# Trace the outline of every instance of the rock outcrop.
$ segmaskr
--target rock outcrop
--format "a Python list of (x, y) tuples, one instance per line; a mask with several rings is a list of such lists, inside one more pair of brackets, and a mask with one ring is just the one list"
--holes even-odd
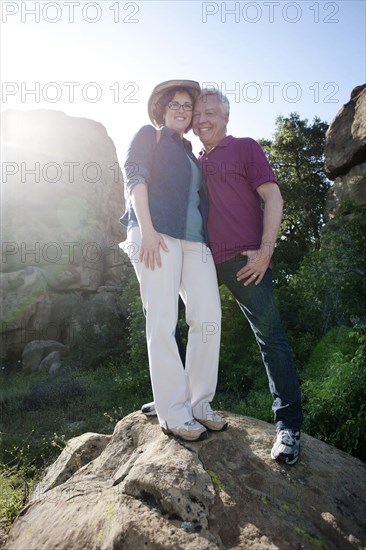
[[(23, 369), (26, 371), (34, 371), (41, 367), (42, 363), (51, 355), (53, 360), (60, 360), (62, 355), (68, 354), (66, 346), (57, 341), (49, 340), (41, 341), (43, 340), (31, 341), (26, 345), (23, 351), (22, 358)], [(52, 355), (56, 353), (60, 354), (58, 356)]]
[(48, 110), (20, 111), (9, 110), (3, 116), (2, 185), (2, 219), (1, 224), (2, 258), (0, 278), (2, 350), (3, 357), (19, 358), (25, 345), (30, 341), (54, 339), (63, 342), (67, 335), (66, 325), (74, 322), (68, 314), (70, 297), (77, 295), (88, 301), (100, 293), (107, 295), (106, 301), (110, 300), (110, 294), (119, 290), (123, 282), (125, 258), (116, 244), (124, 238), (123, 229), (118, 220), (124, 209), (123, 182), (114, 144), (101, 124), (91, 120), (67, 116), (61, 112)]
[(270, 449), (273, 442), (274, 431), (272, 426), (261, 421), (241, 416), (225, 414), (229, 422), (228, 430), (221, 433), (211, 433), (206, 441), (192, 443), (180, 442), (162, 433), (156, 419), (146, 418), (139, 413), (131, 413), (117, 424), (112, 437), (89, 433), (73, 439), (50, 469), (13, 525), (6, 548), (10, 550), (74, 550), (97, 549), (149, 550), (286, 549), (359, 549), (366, 548), (365, 497), (366, 467), (362, 462), (303, 433), (301, 459), (294, 467), (282, 466), (270, 459)]
[(344, 199), (350, 199), (359, 206), (366, 206), (366, 85), (356, 87), (352, 92), (350, 101), (341, 108), (328, 129), (326, 136), (324, 169), (328, 178), (335, 181), (329, 192), (327, 204), (327, 212), (332, 218), (336, 210)]

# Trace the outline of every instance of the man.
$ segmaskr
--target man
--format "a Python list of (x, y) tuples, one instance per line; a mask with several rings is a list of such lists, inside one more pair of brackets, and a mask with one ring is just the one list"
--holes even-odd
[(227, 136), (227, 125), (229, 118), (229, 100), (217, 90), (208, 89), (203, 91), (196, 102), (193, 117), (193, 130), (203, 143), (203, 149), (199, 156), (206, 177), (209, 199), (208, 233), (212, 252), (216, 266), (219, 284), (225, 284), (237, 301), (242, 311), (250, 323), (261, 351), (272, 396), (277, 435), (271, 454), (273, 459), (289, 464), (298, 462), (302, 416), (300, 389), (293, 361), (293, 355), (279, 317), (274, 301), (271, 272), (271, 259), (281, 223), (283, 202), (279, 188), (271, 168), (260, 146), (252, 139)]
[(208, 231), (210, 246), (216, 266), (219, 284), (225, 284), (232, 293), (243, 313), (249, 321), (261, 351), (273, 400), (273, 410), (277, 433), (276, 440), (271, 451), (271, 457), (277, 461), (291, 465), (296, 463), (299, 456), (302, 413), (300, 389), (293, 360), (293, 355), (275, 305), (271, 273), (271, 259), (281, 223), (283, 202), (279, 188), (271, 168), (260, 146), (251, 138), (235, 138), (226, 134), (230, 107), (228, 99), (218, 90), (208, 89), (202, 91), (195, 104), (193, 119), (193, 130), (204, 145), (199, 157), (207, 182), (209, 202)]

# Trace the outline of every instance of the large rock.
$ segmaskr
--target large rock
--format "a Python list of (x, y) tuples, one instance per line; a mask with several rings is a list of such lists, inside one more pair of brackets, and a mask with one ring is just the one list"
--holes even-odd
[[(101, 124), (91, 120), (67, 116), (63, 112), (49, 110), (17, 111), (10, 110), (3, 113), (2, 186), (2, 218), (1, 222), (2, 250), (1, 272), (8, 287), (3, 308), (6, 318), (1, 327), (8, 343), (2, 351), (6, 358), (14, 344), (16, 356), (21, 354), (17, 341), (26, 338), (22, 345), (35, 338), (27, 335), (34, 329), (36, 315), (41, 303), (47, 302), (43, 319), (37, 319), (39, 333), (43, 333), (51, 318), (56, 318), (54, 299), (62, 293), (76, 292), (91, 295), (106, 284), (122, 285), (124, 276), (123, 263), (127, 261), (118, 251), (117, 243), (123, 239), (124, 231), (118, 220), (124, 209), (123, 182), (114, 144)], [(27, 303), (24, 304), (23, 289), (29, 288), (30, 268), (37, 277)]]
[(13, 359), (19, 359), (27, 342), (37, 339), (46, 339), (58, 337), (55, 333), (54, 328), (51, 324), (52, 299), (47, 284), (43, 270), (33, 266), (29, 266), (16, 272), (0, 273), (0, 322), (1, 344), (1, 356)]
[(47, 301), (47, 284), (42, 270), (36, 267), (30, 266), (15, 272), (7, 273), (0, 273), (1, 306), (0, 311), (2, 329), (8, 330), (22, 327), (22, 323), (27, 324), (37, 314), (40, 309), (47, 312), (43, 321), (45, 323), (49, 321), (49, 315), (48, 308), (43, 307)]
[(326, 210), (331, 217), (342, 202), (343, 200), (348, 199), (352, 200), (352, 202), (358, 206), (366, 206), (366, 161), (365, 163), (355, 166), (345, 175), (336, 178), (333, 186), (329, 190), (327, 198)]
[(344, 175), (354, 166), (366, 162), (366, 88), (363, 87), (357, 94), (353, 94), (353, 98), (339, 110), (335, 118), (328, 129), (326, 136), (324, 169), (327, 176), (333, 180), (338, 176)]
[(88, 432), (80, 436), (70, 439), (63, 451), (56, 461), (46, 471), (43, 479), (39, 484), (35, 492), (34, 498), (38, 498), (40, 495), (61, 484), (71, 477), (76, 471), (96, 458), (102, 453), (112, 437), (113, 436)]
[(57, 341), (51, 340), (35, 340), (28, 343), (24, 348), (22, 356), (22, 362), (23, 370), (28, 371), (34, 371), (39, 369), (44, 359), (50, 354), (54, 352), (58, 352), (62, 355), (67, 355), (68, 351), (67, 347), (61, 343)]
[(56, 374), (61, 368), (61, 353), (58, 351), (52, 351), (52, 352), (45, 356), (44, 358), (39, 365), (39, 370), (48, 372), (50, 374)]
[(99, 448), (99, 456), (90, 456), (90, 462), (76, 460), (79, 448), (86, 457), (88, 436), (74, 439), (58, 460), (58, 466), (37, 488), (30, 501), (13, 525), (6, 548), (10, 550), (72, 550), (99, 549), (147, 550), (288, 549), (360, 549), (366, 546), (365, 503), (366, 468), (362, 462), (303, 433), (301, 460), (296, 466), (286, 467), (271, 460), (270, 453), (274, 433), (273, 426), (258, 420), (227, 414), (230, 429), (221, 433), (211, 433), (207, 440), (195, 443), (183, 443), (163, 434), (155, 419), (147, 419), (139, 413), (132, 413), (117, 424), (111, 440), (104, 448), (105, 438)]

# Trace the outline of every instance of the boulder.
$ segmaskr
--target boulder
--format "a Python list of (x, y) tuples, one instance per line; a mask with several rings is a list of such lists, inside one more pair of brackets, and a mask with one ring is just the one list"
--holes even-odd
[(132, 413), (117, 423), (112, 437), (105, 447), (106, 439), (89, 456), (87, 450), (97, 435), (86, 434), (72, 440), (35, 491), (30, 501), (22, 511), (11, 529), (6, 548), (12, 550), (113, 549), (135, 550), (145, 548), (149, 550), (288, 549), (360, 549), (366, 546), (365, 508), (366, 504), (365, 490), (366, 468), (362, 462), (303, 433), (300, 460), (293, 468), (279, 464), (269, 458), (275, 429), (267, 423), (247, 417), (224, 413), (229, 423), (228, 431), (210, 434), (206, 441), (187, 443), (163, 434), (155, 418), (146, 418), (140, 413)]
[[(1, 224), (2, 246), (1, 283), (7, 290), (2, 292), (4, 320), (1, 326), (4, 344), (2, 353), (3, 359), (13, 355), (18, 358), (24, 345), (37, 337), (31, 333), (36, 329), (44, 335), (51, 320), (57, 317), (57, 307), (55, 302), (60, 294), (82, 293), (83, 297), (90, 296), (109, 281), (121, 285), (125, 279), (123, 265), (128, 259), (116, 253), (117, 243), (123, 239), (125, 232), (118, 219), (124, 210), (123, 180), (114, 145), (105, 128), (96, 121), (69, 116), (59, 111), (47, 110), (20, 111), (8, 110), (3, 113), (2, 160), (2, 219)], [(61, 340), (66, 332), (61, 324), (56, 328)]]
[(352, 99), (342, 107), (330, 125), (326, 134), (324, 169), (327, 177), (333, 180), (338, 176), (344, 175), (354, 166), (366, 162), (366, 88), (361, 87), (361, 91), (354, 95)]
[(357, 206), (366, 206), (366, 161), (365, 163), (355, 166), (345, 175), (336, 178), (333, 185), (330, 189), (327, 198), (326, 211), (331, 218), (335, 211), (340, 205), (343, 200), (348, 199), (352, 200)]
[(71, 477), (76, 471), (93, 460), (101, 454), (109, 442), (112, 436), (87, 432), (77, 437), (71, 439), (67, 442), (66, 446), (61, 454), (58, 458), (46, 471), (42, 481), (38, 485), (33, 496), (34, 500), (38, 498), (44, 493), (61, 484)]
[(59, 351), (54, 351), (50, 353), (45, 357), (44, 358), (39, 365), (38, 369), (41, 371), (43, 370), (49, 372), (49, 374), (54, 374), (61, 369), (61, 355)]
[[(57, 341), (49, 340), (36, 340), (28, 343), (23, 350), (22, 363), (23, 370), (28, 371), (34, 371), (43, 368), (50, 368), (52, 363), (50, 360), (54, 360), (57, 358), (53, 355), (50, 359), (49, 356), (52, 352), (58, 352), (60, 357), (68, 353), (68, 348), (63, 344)], [(49, 359), (44, 363), (45, 358)]]
[[(23, 325), (28, 323), (36, 314), (41, 305), (47, 303), (47, 284), (42, 270), (36, 267), (30, 266), (15, 272), (0, 273), (1, 305), (0, 312), (0, 316), (2, 326), (11, 329), (19, 328)], [(46, 323), (49, 319), (49, 314), (46, 307), (43, 306), (44, 317), (43, 322)]]

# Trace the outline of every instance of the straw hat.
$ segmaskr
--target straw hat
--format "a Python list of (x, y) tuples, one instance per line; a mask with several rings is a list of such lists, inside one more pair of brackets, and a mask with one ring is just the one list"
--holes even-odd
[(148, 101), (148, 111), (149, 117), (153, 124), (158, 127), (162, 125), (164, 121), (161, 118), (157, 113), (157, 104), (161, 97), (168, 89), (178, 87), (187, 89), (191, 94), (194, 100), (198, 97), (201, 91), (199, 83), (195, 81), (189, 80), (168, 80), (170, 81), (165, 81), (157, 85), (153, 90)]

